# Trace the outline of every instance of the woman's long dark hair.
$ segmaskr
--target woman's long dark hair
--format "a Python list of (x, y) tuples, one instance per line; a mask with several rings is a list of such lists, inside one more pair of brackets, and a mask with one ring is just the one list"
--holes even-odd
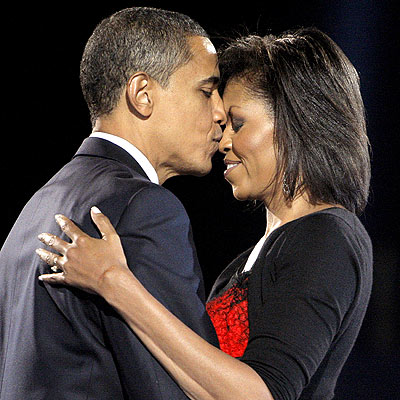
[(365, 113), (359, 85), (359, 77), (354, 67), (339, 47), (325, 34), (315, 28), (304, 28), (287, 32), (279, 36), (269, 35), (262, 37), (252, 35), (232, 41), (221, 53), (220, 60), (223, 87), (231, 80), (240, 80), (251, 95), (265, 101), (267, 112), (273, 112), (275, 124), (275, 143), (277, 150), (278, 165), (276, 182), (283, 183), (285, 188), (284, 193), (287, 200), (293, 200), (299, 193), (306, 192), (311, 203), (316, 204), (320, 203), (339, 204), (351, 211), (360, 214), (364, 209), (368, 200), (370, 176), (369, 142), (366, 134)]

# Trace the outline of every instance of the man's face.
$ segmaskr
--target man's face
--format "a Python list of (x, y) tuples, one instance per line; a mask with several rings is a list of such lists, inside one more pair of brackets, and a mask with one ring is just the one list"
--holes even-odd
[(192, 59), (186, 64), (181, 67), (171, 76), (168, 87), (162, 90), (162, 94), (157, 112), (162, 134), (157, 138), (163, 155), (163, 162), (157, 170), (160, 176), (161, 171), (165, 179), (175, 175), (192, 175), (201, 176), (210, 172), (212, 166), (211, 159), (218, 149), (218, 143), (222, 136), (220, 124), (224, 124), (226, 119), (222, 101), (218, 92), (219, 71), (216, 51), (209, 39), (202, 37), (193, 37), (188, 39), (193, 55)]

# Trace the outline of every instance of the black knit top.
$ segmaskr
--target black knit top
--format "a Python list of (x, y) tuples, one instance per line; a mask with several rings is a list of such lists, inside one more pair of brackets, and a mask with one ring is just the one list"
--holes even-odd
[[(357, 337), (369, 300), (372, 283), (372, 249), (369, 237), (358, 218), (348, 211), (338, 208), (332, 208), (311, 214), (288, 223), (277, 229), (268, 237), (249, 275), (241, 273), (251, 249), (242, 254), (227, 267), (216, 281), (210, 295), (207, 308), (216, 329), (222, 349), (249, 365), (260, 375), (276, 400), (303, 399), (319, 399), (327, 400), (333, 398), (336, 381)], [(230, 298), (233, 302), (229, 312), (220, 312), (222, 306), (226, 309)]]

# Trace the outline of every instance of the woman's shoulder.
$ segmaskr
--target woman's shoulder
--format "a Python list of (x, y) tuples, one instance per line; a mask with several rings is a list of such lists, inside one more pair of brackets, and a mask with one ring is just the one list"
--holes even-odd
[(361, 273), (369, 276), (372, 270), (372, 246), (368, 235), (360, 221), (354, 214), (346, 210), (338, 208), (332, 208), (307, 215), (281, 227), (281, 231), (276, 233), (275, 239), (268, 249), (264, 249), (259, 261), (262, 265), (260, 271), (267, 269), (273, 276), (302, 277), (309, 283), (313, 280), (325, 280), (334, 277), (340, 280), (355, 276)]
[(345, 229), (354, 229), (363, 225), (355, 214), (343, 208), (337, 207), (331, 207), (305, 215), (297, 219), (292, 221), (282, 227), (286, 227), (288, 231), (295, 228), (298, 229), (311, 225), (315, 227), (319, 226), (322, 230), (327, 227), (336, 226), (341, 227)]
[(367, 234), (363, 232), (363, 228), (357, 217), (345, 210), (337, 209), (330, 209), (308, 215), (281, 227), (280, 233), (275, 231), (275, 239), (268, 247), (264, 248), (253, 268), (251, 280), (251, 284), (253, 303), (261, 305), (274, 294), (283, 298), (285, 295), (303, 297), (303, 299), (318, 299), (325, 296), (332, 299), (340, 298), (346, 304), (344, 308), (348, 307), (354, 299), (355, 294), (363, 287), (363, 293), (369, 293), (372, 280), (372, 248)]
[(302, 217), (283, 225), (277, 237), (285, 241), (286, 246), (293, 248), (294, 245), (300, 245), (304, 248), (312, 247), (314, 248), (319, 244), (323, 245), (325, 250), (329, 243), (336, 244), (350, 245), (355, 248), (359, 247), (365, 249), (371, 247), (370, 239), (368, 234), (358, 217), (353, 213), (345, 209), (334, 207), (315, 212)]

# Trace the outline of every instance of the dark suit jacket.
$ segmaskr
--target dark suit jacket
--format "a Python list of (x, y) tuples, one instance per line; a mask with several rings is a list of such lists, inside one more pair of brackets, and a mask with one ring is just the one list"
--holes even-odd
[(99, 236), (90, 218), (89, 211), (91, 206), (96, 205), (108, 216), (120, 235), (129, 265), (147, 289), (181, 320), (206, 339), (216, 345), (217, 341), (204, 307), (204, 292), (201, 272), (197, 258), (188, 217), (182, 205), (174, 195), (163, 187), (150, 182), (141, 168), (126, 151), (100, 138), (87, 138), (70, 163), (65, 166), (42, 188), (29, 201), (19, 216), (0, 253), (0, 340), (0, 400), (55, 400), (182, 399), (186, 396), (141, 343), (116, 312), (99, 297), (68, 287), (55, 288), (37, 280), (38, 274), (51, 272), (35, 253), (35, 249), (42, 246), (36, 236), (42, 232), (61, 233), (53, 218), (56, 213), (62, 213), (74, 220), (82, 229), (91, 235)]

